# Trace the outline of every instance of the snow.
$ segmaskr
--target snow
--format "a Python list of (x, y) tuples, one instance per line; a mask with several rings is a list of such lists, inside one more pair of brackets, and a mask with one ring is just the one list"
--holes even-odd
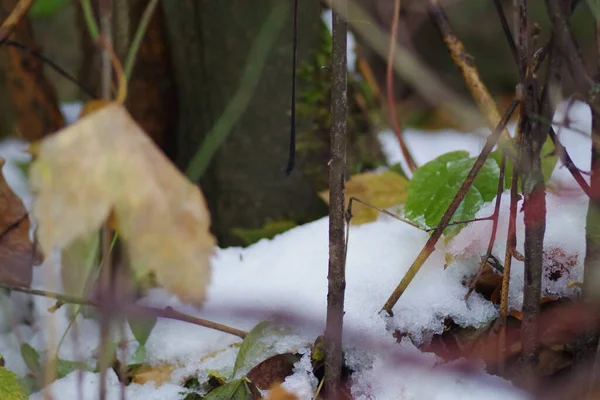
[[(347, 363), (354, 371), (351, 390), (354, 397), (362, 399), (441, 399), (494, 398), (523, 399), (527, 397), (503, 379), (486, 375), (482, 365), (469, 363), (467, 373), (455, 363), (447, 364), (433, 354), (422, 353), (415, 345), (428, 341), (432, 335), (443, 331), (445, 318), (450, 317), (460, 326), (482, 326), (497, 318), (498, 308), (474, 292), (466, 302), (463, 280), (473, 275), (489, 238), (490, 224), (485, 222), (471, 224), (447, 244), (441, 242), (396, 305), (393, 317), (382, 316), (380, 310), (429, 237), (427, 233), (382, 215), (376, 222), (351, 227), (348, 252), (344, 342)], [(266, 338), (271, 354), (294, 351), (304, 354), (282, 386), (304, 399), (310, 399), (317, 388), (307, 348), (323, 331), (326, 312), (328, 250), (327, 245), (328, 220), (323, 218), (245, 248), (217, 249), (213, 262), (213, 278), (208, 290), (208, 300), (201, 311), (183, 303), (163, 289), (152, 289), (140, 303), (159, 307), (170, 306), (180, 311), (246, 330), (266, 319), (278, 319), (293, 329), (293, 334)], [(159, 319), (146, 345), (148, 363), (156, 365), (166, 362), (176, 367), (169, 382), (161, 386), (132, 384), (125, 388), (127, 399), (181, 399), (182, 382), (191, 375), (205, 380), (211, 370), (230, 377), (241, 340), (235, 336), (178, 321)], [(548, 253), (547, 266), (552, 269), (556, 260), (571, 264), (568, 272), (553, 280), (545, 279), (545, 294), (553, 296), (577, 294), (566, 284), (580, 279), (584, 252), (583, 240), (587, 202), (564, 169), (557, 166), (552, 178), (557, 190), (548, 194), (548, 221), (545, 247)], [(69, 323), (68, 306), (49, 313), (55, 301), (13, 293), (8, 297), (0, 292), (0, 305), (4, 316), (0, 328), (0, 352), (5, 358), (7, 367), (21, 375), (28, 373), (19, 353), (18, 343), (28, 342), (41, 352), (53, 350)], [(448, 151), (462, 149), (476, 155), (485, 143), (482, 135), (447, 131), (433, 133), (407, 129), (406, 140), (418, 163), (422, 164)], [(61, 359), (92, 361), (99, 339), (99, 326), (95, 320), (80, 315), (58, 352)], [(50, 391), (64, 400), (97, 398), (99, 375), (91, 372), (75, 372), (49, 385)], [(25, 199), (31, 199), (23, 176), (13, 163), (27, 159), (21, 142), (11, 141), (0, 145), (0, 155), (8, 160), (3, 170), (10, 185)], [(560, 136), (578, 167), (589, 168), (589, 136), (561, 127)], [(32, 287), (61, 292), (59, 256), (53, 253), (35, 273)], [(522, 263), (513, 262), (510, 307), (519, 309), (522, 301), (518, 292), (523, 280)], [(568, 113), (574, 124), (589, 132), (589, 111), (577, 103)], [(401, 157), (395, 138), (388, 132), (380, 136), (389, 162), (397, 162)], [(119, 398), (121, 389), (114, 372), (108, 371), (108, 399)], [(505, 238), (508, 197), (504, 194), (498, 237)], [(127, 327), (125, 337), (129, 362), (138, 344)], [(505, 240), (498, 239), (492, 253), (501, 260), (504, 256)], [(488, 204), (479, 212), (480, 216), (490, 216), (493, 205)], [(391, 335), (395, 329), (406, 336), (399, 344)], [(522, 251), (522, 216), (520, 212), (518, 248)], [(447, 252), (455, 256), (447, 269), (443, 269)], [(76, 115), (76, 104), (64, 111)], [(40, 392), (31, 399), (44, 398)]]

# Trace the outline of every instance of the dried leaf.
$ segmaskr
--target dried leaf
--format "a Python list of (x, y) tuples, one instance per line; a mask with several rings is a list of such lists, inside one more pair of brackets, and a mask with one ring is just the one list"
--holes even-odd
[[(402, 204), (406, 201), (407, 195), (406, 185), (408, 181), (399, 174), (391, 171), (385, 171), (381, 173), (368, 172), (354, 175), (346, 182), (346, 208), (351, 197), (355, 197), (374, 206), (384, 209)], [(352, 211), (353, 215), (352, 224), (357, 225), (375, 221), (378, 215), (378, 211), (360, 204), (355, 204)], [(329, 192), (325, 191), (318, 194), (323, 200), (329, 203)]]
[(114, 212), (118, 234), (125, 242), (133, 270), (142, 277), (154, 271), (158, 283), (187, 301), (198, 304), (203, 301), (210, 274), (210, 258), (214, 252), (215, 240), (209, 231), (210, 218), (204, 197), (198, 187), (190, 183), (158, 149), (133, 120), (121, 104), (112, 104), (102, 108), (41, 142), (37, 160), (32, 164), (30, 177), (33, 190), (37, 195), (32, 210), (39, 224), (38, 236), (43, 249), (64, 248), (80, 237), (88, 235), (99, 229), (110, 213)]
[[(42, 257), (30, 240), (29, 235), (30, 224), (27, 212), (22, 202), (14, 193), (8, 185), (3, 175), (0, 173), (0, 237), (1, 241), (0, 250), (0, 282), (11, 285), (22, 286), (29, 287), (32, 277), (32, 266), (40, 263)], [(0, 159), (0, 172), (5, 161)]]
[(294, 364), (300, 360), (300, 356), (293, 353), (286, 353), (282, 354), (278, 354), (267, 359), (255, 366), (248, 372), (247, 376), (258, 389), (266, 390), (279, 382), (283, 382), (285, 378), (292, 374)]
[(161, 364), (156, 366), (142, 365), (134, 370), (132, 380), (135, 383), (142, 385), (150, 381), (155, 382), (155, 386), (158, 387), (170, 381), (172, 373), (174, 369), (173, 365), (165, 364)]

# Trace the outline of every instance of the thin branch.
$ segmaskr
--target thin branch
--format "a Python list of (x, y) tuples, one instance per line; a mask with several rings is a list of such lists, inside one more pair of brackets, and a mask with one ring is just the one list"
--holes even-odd
[[(517, 237), (516, 236), (516, 221), (519, 197), (518, 190), (518, 169), (513, 167), (510, 192), (510, 202), (509, 221), (503, 270), (503, 275), (501, 291), (500, 318), (499, 316), (500, 331), (498, 344), (499, 364), (500, 373), (504, 371), (507, 351), (506, 340), (506, 330), (508, 310), (510, 277), (512, 264), (512, 260), (516, 252)], [(519, 129), (516, 136), (516, 142), (520, 147), (521, 141), (521, 134)]]
[(578, 92), (587, 99), (594, 84), (594, 80), (590, 76), (586, 67), (567, 19), (563, 12), (560, 0), (546, 0), (546, 3), (550, 21), (552, 25), (552, 30), (555, 36), (557, 45), (570, 72), (577, 86)]
[[(502, 5), (501, 0), (493, 0), (494, 4), (502, 26), (503, 31), (505, 36), (516, 65), (519, 66), (519, 62), (518, 51), (515, 42), (514, 38), (511, 31), (505, 14)], [(517, 68), (518, 72), (520, 76), (520, 82), (524, 81), (524, 77), (520, 68)]]
[[(498, 125), (502, 118), (495, 102), (480, 77), (472, 56), (466, 52), (463, 44), (454, 33), (451, 27), (444, 11), (441, 7), (438, 0), (430, 0), (429, 13), (431, 17), (434, 21), (449, 51), (452, 59), (461, 71), (464, 80), (472, 96), (484, 117), (490, 130), (493, 131)], [(507, 130), (503, 129), (502, 134), (503, 140), (510, 141), (511, 137)]]
[(409, 169), (412, 173), (416, 168), (416, 164), (405, 143), (399, 123), (395, 104), (393, 80), (393, 61), (395, 54), (400, 11), (400, 0), (394, 0), (393, 15), (389, 46), (386, 69), (386, 76), (387, 98), (391, 125), (399, 143), (401, 151)]
[(298, 12), (299, 0), (293, 0), (293, 27), (292, 50), (292, 82), (291, 99), (290, 136), (288, 162), (286, 169), (286, 174), (289, 175), (294, 170), (296, 155), (296, 102), (297, 68), (297, 55), (298, 33)]
[(413, 263), (403, 278), (382, 308), (388, 315), (393, 315), (392, 309), (425, 262), (432, 253), (446, 226), (450, 221), (472, 184), (477, 175), (483, 166), (487, 158), (497, 143), (509, 120), (518, 105), (518, 101), (514, 100), (492, 134), (488, 136), (486, 143), (479, 155), (465, 180), (446, 211), (442, 217), (439, 225), (434, 231)]
[(349, 200), (346, 217), (347, 219), (352, 217), (352, 206), (354, 201), (355, 201), (365, 206), (382, 213), (395, 219), (399, 221), (410, 225), (420, 230), (429, 231), (429, 229), (425, 230), (417, 224), (407, 219), (398, 216), (392, 213), (387, 210), (370, 204), (359, 199), (360, 198), (352, 197)]
[[(152, 316), (185, 322), (237, 336), (243, 339), (247, 334), (247, 332), (218, 323), (179, 312), (175, 310), (171, 307), (161, 308), (142, 306), (134, 304), (128, 304), (123, 307), (124, 312), (130, 316)], [(13, 291), (54, 299), (60, 304), (72, 304), (84, 306), (101, 307), (100, 302), (75, 296), (18, 286), (11, 286), (0, 282), (0, 287)]]
[[(449, 88), (439, 76), (421, 61), (415, 54), (405, 47), (397, 44), (393, 61), (394, 69), (397, 75), (413, 86), (429, 104), (439, 106), (453, 116), (468, 129), (479, 127), (483, 121), (476, 109), (465, 99)], [(323, 0), (328, 6), (348, 20), (348, 15), (352, 15), (352, 19), (348, 21), (353, 27), (357, 35), (363, 38), (370, 47), (383, 57), (387, 58), (390, 36), (386, 34), (375, 20), (354, 0), (339, 1), (335, 0)]]
[(14, 30), (16, 26), (27, 13), (33, 2), (33, 0), (19, 0), (15, 7), (4, 21), (0, 27), (0, 41), (7, 39)]
[(329, 215), (329, 257), (327, 307), (327, 317), (325, 333), (325, 381), (327, 392), (331, 395), (336, 396), (340, 389), (343, 360), (342, 348), (343, 321), (345, 293), (345, 259), (346, 249), (344, 225), (345, 221), (345, 182), (348, 104), (347, 99), (347, 23), (337, 10), (333, 10), (332, 17), (332, 46), (331, 65), (332, 69), (331, 96), (331, 136), (330, 149), (331, 157), (329, 178), (330, 192)]
[(506, 155), (502, 153), (499, 175), (499, 180), (498, 184), (494, 210), (491, 217), (492, 223), (492, 228), (487, 250), (485, 255), (482, 259), (477, 273), (471, 284), (467, 293), (465, 296), (466, 301), (474, 290), (476, 285), (482, 274), (485, 266), (492, 255), (492, 251), (495, 241), (497, 232), (502, 195), (504, 191), (504, 175), (506, 163)]
[(0, 40), (0, 45), (4, 45), (14, 47), (29, 54), (34, 57), (38, 59), (52, 68), (57, 73), (73, 83), (78, 86), (81, 91), (91, 98), (94, 98), (95, 96), (92, 91), (87, 88), (73, 76), (63, 68), (57, 64), (53, 61), (42, 54), (19, 42), (7, 39), (3, 39), (5, 40)]
[[(447, 227), (466, 224), (474, 222), (479, 222), (488, 221), (492, 219), (492, 215), (487, 217), (475, 218), (474, 219), (458, 221), (454, 221), (447, 224), (446, 223), (446, 227)], [(433, 231), (439, 227), (440, 225), (437, 226), (432, 228), (429, 228), (424, 231), (429, 232)]]

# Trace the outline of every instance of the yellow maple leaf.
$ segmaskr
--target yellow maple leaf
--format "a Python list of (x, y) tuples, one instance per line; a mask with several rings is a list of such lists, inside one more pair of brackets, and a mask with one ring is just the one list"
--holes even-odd
[(209, 230), (210, 218), (203, 195), (197, 186), (189, 182), (162, 153), (136, 123), (122, 105), (115, 103), (105, 106), (57, 133), (41, 140), (37, 159), (32, 163), (30, 175), (31, 185), (36, 196), (33, 206), (33, 214), (38, 223), (38, 238), (43, 249), (65, 248), (78, 238), (87, 236), (98, 230), (112, 212), (117, 222), (116, 227), (127, 248), (133, 270), (142, 276), (153, 272), (158, 283), (170, 290), (185, 301), (200, 304), (204, 299), (206, 286), (210, 277), (210, 259), (214, 251), (215, 241)]
[[(346, 183), (346, 194), (345, 207), (347, 208), (350, 197), (355, 197), (371, 205), (384, 209), (405, 203), (407, 195), (406, 186), (408, 182), (407, 179), (396, 173), (391, 171), (384, 171), (381, 173), (369, 172), (353, 175)], [(353, 207), (352, 211), (353, 217), (351, 221), (352, 225), (358, 225), (376, 221), (379, 211), (358, 203), (353, 203)], [(323, 191), (318, 195), (329, 204), (329, 191)]]

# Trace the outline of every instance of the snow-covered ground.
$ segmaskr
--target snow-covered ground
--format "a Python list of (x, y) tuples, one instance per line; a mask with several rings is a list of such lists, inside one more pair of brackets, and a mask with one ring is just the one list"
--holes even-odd
[[(503, 379), (486, 375), (482, 365), (474, 365), (469, 375), (445, 365), (435, 355), (422, 353), (406, 337), (399, 345), (390, 333), (395, 329), (408, 333), (417, 344), (444, 330), (444, 317), (450, 317), (461, 326), (479, 326), (497, 317), (498, 308), (475, 293), (465, 302), (463, 278), (474, 273), (488, 240), (490, 227), (488, 222), (470, 224), (446, 246), (441, 242), (396, 306), (394, 318), (383, 317), (379, 311), (428, 238), (428, 234), (385, 216), (375, 222), (354, 227), (350, 231), (347, 273), (345, 335), (347, 363), (355, 372), (352, 378), (353, 397), (368, 399), (524, 399), (528, 397)], [(259, 322), (275, 315), (284, 317), (295, 333), (287, 337), (274, 339), (274, 352), (304, 351), (324, 329), (328, 257), (327, 240), (328, 220), (324, 218), (245, 248), (218, 249), (213, 262), (213, 278), (208, 290), (208, 300), (201, 311), (182, 303), (163, 289), (152, 289), (142, 303), (163, 307), (169, 305), (180, 311), (214, 320), (240, 329), (249, 330)], [(231, 373), (238, 348), (230, 345), (241, 341), (234, 336), (182, 322), (160, 319), (146, 344), (147, 362), (155, 364), (166, 362), (176, 367), (169, 383), (160, 386), (131, 384), (126, 389), (127, 399), (181, 399), (181, 380), (191, 375), (207, 377), (210, 370)], [(36, 296), (30, 316), (26, 306), (29, 295), (15, 293), (0, 298), (0, 306), (4, 312), (0, 326), (0, 350), (8, 368), (23, 376), (28, 372), (19, 352), (19, 344), (26, 341), (42, 353), (64, 333), (69, 323), (64, 306), (52, 314), (47, 311), (55, 302)], [(584, 232), (587, 203), (567, 171), (558, 165), (552, 179), (561, 192), (548, 195), (548, 225), (545, 245), (547, 249), (558, 247), (578, 260), (570, 275), (545, 287), (547, 294), (573, 294), (575, 289), (566, 289), (568, 281), (580, 279), (584, 250)], [(463, 148), (475, 156), (485, 143), (481, 135), (452, 132), (423, 132), (409, 129), (406, 133), (408, 145), (420, 165), (448, 151)], [(58, 352), (61, 359), (90, 361), (99, 341), (99, 328), (96, 321), (80, 317)], [(75, 373), (53, 383), (50, 388), (55, 397), (64, 400), (97, 398), (99, 375), (89, 372)], [(0, 155), (8, 160), (3, 171), (9, 183), (30, 205), (30, 197), (23, 176), (13, 162), (23, 160), (22, 143), (11, 141), (0, 144)], [(309, 400), (316, 389), (316, 380), (310, 373), (308, 354), (296, 366), (295, 374), (286, 379), (284, 387)], [(560, 135), (576, 164), (584, 170), (589, 170), (589, 136), (562, 128)], [(33, 287), (61, 292), (58, 257), (48, 257), (43, 266), (35, 271)], [(399, 162), (402, 155), (392, 133), (381, 133), (381, 140), (389, 162)], [(590, 131), (589, 110), (578, 103), (570, 112), (572, 123), (585, 132)], [(512, 278), (511, 307), (520, 308), (519, 284), (522, 280), (522, 263), (516, 262)], [(120, 387), (114, 372), (108, 371), (108, 399), (119, 399)], [(493, 255), (503, 258), (504, 240), (497, 240)], [(447, 251), (456, 256), (448, 268), (443, 268)], [(131, 332), (127, 329), (131, 355), (137, 345)], [(500, 224), (499, 238), (506, 237), (506, 224)], [(502, 215), (507, 215), (508, 200), (503, 198)], [(480, 211), (481, 216), (491, 215), (491, 205)], [(18, 322), (28, 317), (35, 321), (32, 326)], [(31, 399), (42, 399), (43, 395), (37, 392)], [(569, 187), (568, 197), (560, 194)], [(9, 314), (16, 324), (9, 324)], [(522, 220), (519, 224), (522, 239)]]

